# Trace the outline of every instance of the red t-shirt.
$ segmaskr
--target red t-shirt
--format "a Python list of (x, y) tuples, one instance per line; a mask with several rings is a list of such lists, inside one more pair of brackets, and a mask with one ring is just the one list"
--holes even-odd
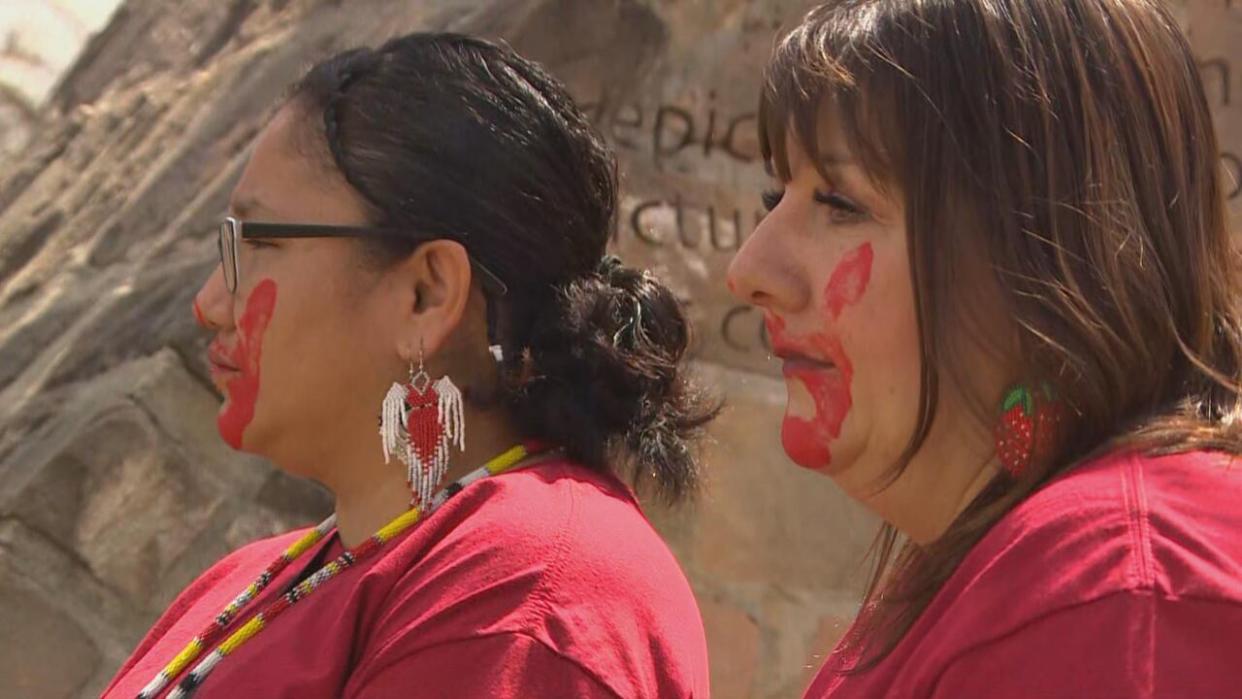
[(995, 698), (1205, 698), (1242, 697), (1242, 462), (1220, 454), (1196, 452), (1156, 458), (1121, 453), (1084, 465), (1045, 487), (1009, 513), (978, 543), (889, 657), (867, 672), (850, 676), (838, 674), (854, 660), (841, 652), (832, 654), (808, 691), (806, 697)]
[[(488, 697), (709, 697), (705, 634), (692, 592), (673, 556), (644, 517), (629, 490), (617, 480), (568, 463), (544, 463), (473, 483), (375, 558), (346, 570), (221, 662), (195, 695), (203, 699), (248, 697), (406, 699), (413, 697), (466, 699)], [(250, 544), (215, 564), (184, 591), (157, 622), (104, 693), (104, 697), (131, 699), (175, 654), (302, 531)], [(259, 599), (263, 606), (287, 587), (305, 566), (294, 564), (273, 581)], [(303, 556), (309, 561), (322, 547), (341, 547), (334, 535)]]

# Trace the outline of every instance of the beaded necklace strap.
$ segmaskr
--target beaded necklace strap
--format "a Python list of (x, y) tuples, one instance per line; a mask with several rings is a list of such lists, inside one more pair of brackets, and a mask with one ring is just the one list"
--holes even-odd
[[(191, 696), (220, 662), (260, 632), (291, 606), (303, 600), (345, 569), (371, 557), (387, 543), (415, 525), (425, 514), (429, 515), (470, 484), (513, 468), (534, 452), (536, 447), (523, 444), (510, 449), (440, 490), (426, 507), (410, 509), (391, 521), (365, 541), (327, 564), (250, 618), (225, 639), (184, 678), (168, 695), (168, 699), (184, 699)], [(191, 640), (137, 695), (138, 699), (152, 699), (188, 666), (221, 637), (238, 614), (286, 568), (332, 531), (336, 523), (335, 513), (292, 544), (218, 614), (207, 628)]]

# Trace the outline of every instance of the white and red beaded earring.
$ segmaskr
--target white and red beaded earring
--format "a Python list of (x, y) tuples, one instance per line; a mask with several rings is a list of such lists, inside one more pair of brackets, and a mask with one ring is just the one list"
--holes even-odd
[(434, 382), (424, 369), (421, 349), (417, 372), (411, 363), (409, 377), (406, 383), (394, 382), (383, 401), (380, 426), (385, 462), (389, 463), (394, 454), (408, 467), (407, 479), (412, 495), (411, 506), (424, 506), (429, 503), (434, 492), (447, 471), (451, 446), (464, 451), (465, 434), (462, 393), (447, 375)]

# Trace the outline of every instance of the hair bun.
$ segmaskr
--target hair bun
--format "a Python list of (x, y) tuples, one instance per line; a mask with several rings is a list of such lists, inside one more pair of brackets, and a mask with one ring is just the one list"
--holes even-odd
[(690, 327), (678, 299), (652, 272), (625, 267), (615, 255), (602, 258), (596, 273), (571, 282), (557, 290), (556, 297), (536, 315), (527, 339), (531, 364), (529, 378), (517, 393), (513, 413), (531, 435), (566, 446), (571, 456), (588, 464), (603, 464), (619, 453), (628, 457), (631, 468), (651, 477), (658, 494), (672, 502), (692, 492), (697, 482), (697, 462), (690, 446), (719, 410), (687, 376), (683, 362), (690, 343)]
[(611, 254), (606, 254), (599, 262), (596, 268), (596, 274), (606, 280), (610, 281), (615, 273), (625, 268), (624, 264), (619, 256)]

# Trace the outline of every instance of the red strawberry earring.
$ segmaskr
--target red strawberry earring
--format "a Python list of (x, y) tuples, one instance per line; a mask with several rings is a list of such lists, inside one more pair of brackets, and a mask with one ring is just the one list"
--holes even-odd
[(1034, 464), (1044, 464), (1052, 455), (1059, 435), (1063, 404), (1056, 398), (1051, 386), (1046, 382), (1041, 382), (1035, 390), (1025, 385), (1017, 385), (1006, 392), (1001, 405), (1001, 415), (994, 432), (997, 455), (1004, 470), (1013, 477), (1019, 477)]

